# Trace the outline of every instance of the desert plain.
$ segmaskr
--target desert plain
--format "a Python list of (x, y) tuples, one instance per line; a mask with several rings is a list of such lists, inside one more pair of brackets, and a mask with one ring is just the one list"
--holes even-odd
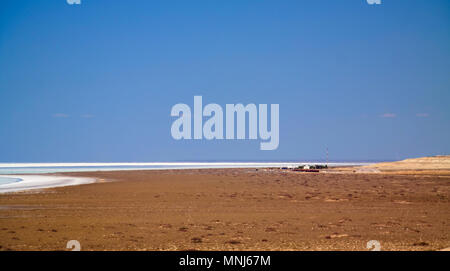
[(441, 250), (450, 248), (450, 156), (442, 156), (379, 164), (363, 167), (331, 168), (318, 173), (293, 171), (273, 168), (255, 169), (214, 169), (125, 171), (64, 173), (64, 175), (97, 178), (97, 183), (81, 185), (0, 194), (0, 250), (67, 250), (66, 245), (69, 240), (77, 240), (83, 250), (367, 250), (367, 241), (378, 240), (382, 250)]

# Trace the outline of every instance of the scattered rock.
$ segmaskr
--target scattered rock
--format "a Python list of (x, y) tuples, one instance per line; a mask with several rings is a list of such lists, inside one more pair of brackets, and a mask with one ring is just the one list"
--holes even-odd
[(335, 233), (328, 236), (325, 236), (326, 239), (331, 239), (338, 238), (347, 237), (350, 235), (346, 234), (341, 234)]
[(417, 242), (419, 243), (414, 243), (413, 246), (427, 246), (430, 244), (426, 242)]
[(188, 230), (188, 228), (186, 227), (181, 227), (180, 226), (179, 231), (183, 232), (187, 232)]

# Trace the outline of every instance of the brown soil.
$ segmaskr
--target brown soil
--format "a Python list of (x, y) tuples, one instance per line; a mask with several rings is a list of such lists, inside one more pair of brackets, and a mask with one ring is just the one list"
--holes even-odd
[(366, 245), (369, 240), (379, 240), (382, 250), (437, 250), (450, 247), (450, 176), (372, 173), (304, 173), (266, 169), (213, 169), (207, 170), (127, 171), (70, 173), (65, 175), (95, 177), (100, 182), (93, 184), (48, 189), (40, 191), (0, 194), (0, 250), (65, 250), (68, 240), (79, 240), (82, 250), (367, 250)]

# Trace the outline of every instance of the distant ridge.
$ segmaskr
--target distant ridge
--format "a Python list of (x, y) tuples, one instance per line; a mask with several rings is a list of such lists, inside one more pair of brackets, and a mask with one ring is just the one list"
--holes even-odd
[(411, 173), (416, 173), (414, 174), (423, 173), (429, 173), (433, 174), (437, 173), (441, 174), (443, 173), (446, 175), (450, 174), (450, 155), (438, 155), (436, 156), (426, 157), (405, 159), (405, 160), (393, 162), (386, 162), (369, 165), (362, 168), (375, 169), (384, 172)]

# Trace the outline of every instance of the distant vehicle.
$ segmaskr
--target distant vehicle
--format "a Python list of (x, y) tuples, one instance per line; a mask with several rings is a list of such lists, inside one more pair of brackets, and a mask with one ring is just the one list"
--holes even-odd
[(294, 169), (294, 171), (314, 172), (319, 172), (319, 169), (325, 169), (329, 167), (326, 165), (301, 165)]

